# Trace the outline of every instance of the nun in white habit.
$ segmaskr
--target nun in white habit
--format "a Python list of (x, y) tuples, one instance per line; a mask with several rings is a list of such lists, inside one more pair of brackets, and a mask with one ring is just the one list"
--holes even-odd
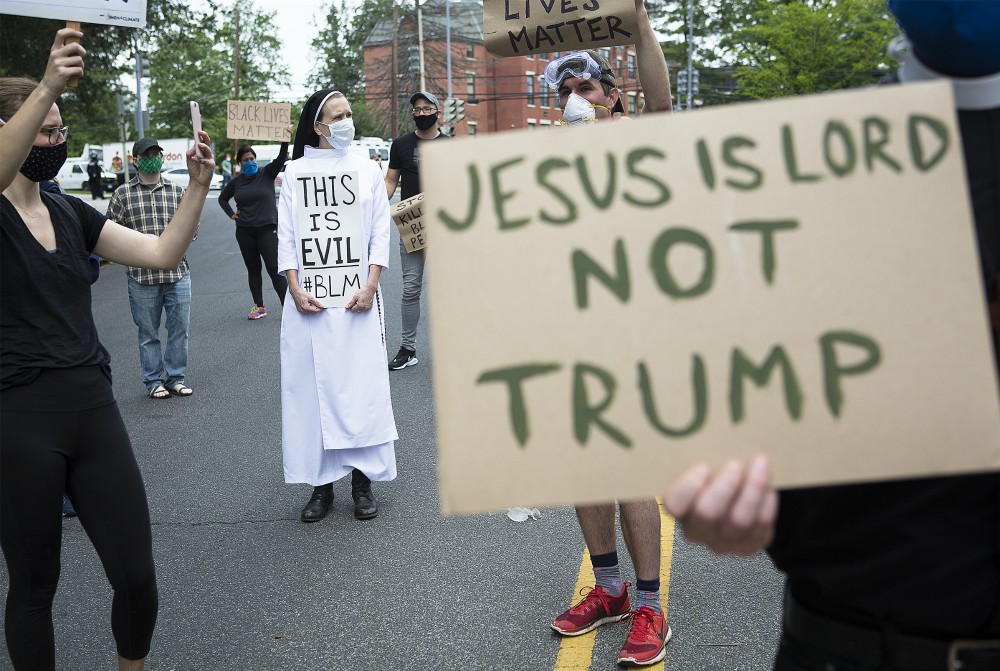
[[(387, 481), (396, 478), (394, 440), (398, 439), (391, 403), (386, 355), (384, 313), (379, 284), (380, 271), (389, 266), (390, 216), (382, 174), (377, 164), (348, 151), (355, 134), (350, 104), (339, 91), (323, 90), (312, 95), (300, 116), (292, 158), (285, 169), (278, 209), (278, 269), (288, 280), (280, 337), (281, 369), (282, 437), (285, 482), (313, 484), (314, 490), (301, 515), (302, 522), (317, 522), (327, 515), (333, 500), (333, 482), (351, 473), (355, 517), (368, 520), (378, 514), (370, 481)], [(301, 200), (310, 198), (297, 176), (318, 173), (337, 176), (329, 186), (343, 189), (339, 197), (360, 210), (360, 233), (355, 232), (355, 248), (346, 251), (357, 259), (360, 288), (344, 291), (346, 307), (325, 307), (315, 295), (322, 293), (303, 271), (303, 246), (299, 241), (298, 213)], [(315, 267), (318, 250), (306, 251), (311, 268)]]

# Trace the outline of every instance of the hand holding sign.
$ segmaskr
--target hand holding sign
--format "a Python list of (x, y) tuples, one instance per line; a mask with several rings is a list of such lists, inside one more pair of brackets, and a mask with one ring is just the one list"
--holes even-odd
[(56, 98), (69, 86), (71, 78), (83, 76), (84, 68), (84, 56), (86, 52), (79, 42), (83, 34), (81, 31), (66, 27), (58, 31), (50, 51), (47, 67), (40, 86), (50, 90)]
[(778, 494), (771, 485), (771, 466), (768, 457), (756, 456), (745, 467), (737, 461), (727, 462), (715, 475), (707, 465), (701, 464), (692, 467), (673, 483), (662, 498), (667, 511), (677, 519), (689, 541), (704, 545), (718, 554), (733, 553), (749, 556), (767, 547), (772, 539), (778, 510)]

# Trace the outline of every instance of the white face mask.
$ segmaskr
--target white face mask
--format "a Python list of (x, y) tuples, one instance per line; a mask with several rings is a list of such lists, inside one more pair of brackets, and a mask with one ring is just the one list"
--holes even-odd
[(355, 136), (355, 126), (352, 118), (349, 117), (342, 120), (329, 124), (321, 122), (316, 123), (326, 126), (330, 132), (329, 136), (324, 136), (332, 147), (336, 149), (344, 149), (349, 146)]
[(571, 93), (568, 98), (563, 114), (563, 122), (569, 125), (582, 125), (596, 123), (596, 106), (581, 96), (575, 93)]

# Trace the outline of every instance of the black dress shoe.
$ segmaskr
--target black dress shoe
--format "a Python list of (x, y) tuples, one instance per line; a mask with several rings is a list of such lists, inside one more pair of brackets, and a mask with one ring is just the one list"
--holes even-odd
[(328, 513), (332, 505), (334, 497), (332, 482), (328, 484), (315, 487), (309, 500), (301, 512), (301, 520), (304, 522), (316, 522), (322, 520)]
[(367, 520), (376, 517), (378, 513), (378, 509), (371, 488), (371, 480), (361, 472), (355, 469), (352, 473), (352, 495), (355, 504), (354, 511), (355, 517), (360, 520)]

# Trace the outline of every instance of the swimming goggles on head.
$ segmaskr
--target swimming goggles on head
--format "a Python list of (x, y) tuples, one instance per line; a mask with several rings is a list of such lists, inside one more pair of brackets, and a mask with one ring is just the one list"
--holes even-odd
[(593, 79), (599, 82), (603, 76), (613, 74), (611, 70), (602, 69), (600, 65), (586, 52), (573, 52), (548, 63), (543, 74), (546, 83), (553, 89), (557, 89), (566, 77), (574, 77), (586, 80)]

